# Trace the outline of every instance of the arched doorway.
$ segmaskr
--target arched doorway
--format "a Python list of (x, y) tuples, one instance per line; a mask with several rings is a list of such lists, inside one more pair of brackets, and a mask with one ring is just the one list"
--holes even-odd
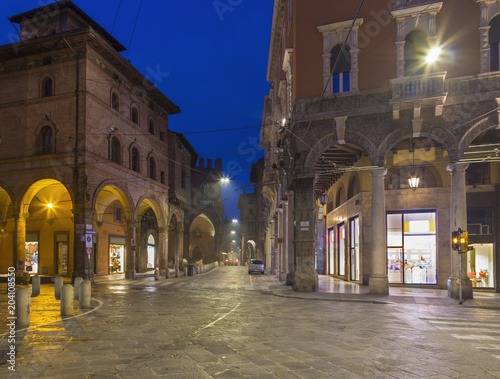
[(65, 186), (59, 181), (52, 179), (43, 179), (31, 185), (26, 191), (20, 203), (20, 211), (17, 223), (17, 263), (22, 266), (23, 271), (30, 274), (53, 275), (70, 276), (73, 269), (73, 247), (74, 235), (73, 204), (70, 194)]
[(192, 261), (195, 260), (195, 252), (199, 257), (197, 260), (203, 259), (204, 263), (210, 263), (218, 260), (218, 256), (215, 241), (215, 227), (209, 218), (205, 215), (201, 214), (194, 219), (191, 224), (189, 230), (189, 253), (188, 261)]
[(99, 191), (95, 201), (94, 228), (96, 234), (92, 235), (92, 249), (91, 256), (92, 268), (95, 274), (121, 274), (126, 272), (127, 268), (127, 253), (129, 248), (127, 242), (127, 238), (132, 217), (132, 212), (129, 198), (123, 189), (114, 184), (109, 184), (102, 187)]

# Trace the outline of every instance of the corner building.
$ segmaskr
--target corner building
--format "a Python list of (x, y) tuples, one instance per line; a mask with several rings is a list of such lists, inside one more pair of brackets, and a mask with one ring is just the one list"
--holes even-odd
[[(448, 289), (450, 297), (459, 298), (459, 278), (462, 282), (462, 298), (472, 298), (474, 290), (485, 289), (499, 291), (499, 201), (500, 167), (498, 154), (500, 145), (499, 117), (500, 87), (499, 47), (500, 39), (500, 1), (489, 0), (441, 1), (424, 0), (370, 1), (360, 6), (360, 2), (318, 0), (313, 3), (297, 0), (275, 0), (267, 77), (272, 86), (265, 100), (261, 143), (266, 153), (263, 195), (272, 206), (274, 215), (266, 230), (266, 253), (274, 256), (276, 275), (299, 291), (317, 291), (317, 275), (322, 274), (369, 286), (370, 293), (387, 294), (390, 285)], [(451, 232), (459, 228), (468, 231), (471, 251), (459, 256), (451, 247)]]
[[(191, 173), (199, 156), (182, 134), (168, 131), (169, 117), (180, 112), (179, 108), (133, 67), (121, 54), (125, 49), (118, 41), (69, 0), (64, 0), (14, 16), (8, 20), (20, 27), (20, 42), (0, 47), (0, 273), (6, 273), (8, 267), (14, 266), (19, 277), (36, 274), (92, 278), (94, 274), (123, 274), (132, 279), (136, 274), (157, 268), (164, 273), (167, 267), (179, 267), (188, 256), (184, 251), (189, 245), (191, 220), (203, 215), (204, 209), (192, 205)], [(210, 259), (215, 259), (218, 253), (211, 251)], [(215, 236), (217, 232), (212, 225), (211, 235)], [(212, 240), (212, 251), (218, 244)]]

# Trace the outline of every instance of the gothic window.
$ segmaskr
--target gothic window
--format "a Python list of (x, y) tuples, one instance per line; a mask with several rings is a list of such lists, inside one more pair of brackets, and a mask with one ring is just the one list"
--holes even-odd
[(151, 118), (149, 121), (149, 133), (153, 135), (155, 134), (155, 125), (153, 120)]
[(338, 93), (349, 92), (351, 88), (351, 60), (350, 47), (346, 44), (342, 50), (342, 44), (338, 44), (331, 50), (330, 59), (330, 71), (332, 75), (332, 93)]
[(149, 160), (149, 178), (156, 180), (156, 162), (154, 158), (152, 157), (150, 157)]
[(140, 172), (140, 157), (139, 152), (137, 148), (133, 147), (131, 153), (131, 169), (136, 172)]
[(496, 71), (500, 70), (500, 48), (499, 50), (500, 42), (500, 14), (491, 20), (489, 24), (490, 25), (489, 34), (490, 56), (490, 71)]
[(131, 121), (136, 124), (138, 124), (138, 112), (137, 107), (133, 106), (131, 108)]
[(417, 165), (418, 166), (403, 166), (398, 168), (388, 177), (387, 184), (387, 189), (390, 190), (405, 189), (409, 189), (409, 179), (412, 175), (416, 175), (419, 179), (419, 188), (424, 188), (437, 187), (437, 182), (435, 177), (433, 173), (426, 167)]
[(114, 110), (119, 111), (119, 96), (117, 92), (113, 91), (111, 95), (111, 106)]
[(424, 65), (425, 59), (429, 49), (426, 33), (420, 30), (414, 30), (407, 35), (405, 39), (404, 51), (405, 71), (405, 76), (411, 76), (420, 75), (424, 73), (425, 63)]
[(53, 81), (51, 77), (47, 77), (43, 79), (42, 84), (42, 97), (48, 97), (53, 95)]
[(41, 129), (40, 134), (40, 154), (51, 154), (53, 151), (53, 132), (51, 127), (47, 125)]
[(113, 137), (111, 140), (111, 161), (118, 164), (121, 164), (121, 146), (120, 142), (117, 137)]

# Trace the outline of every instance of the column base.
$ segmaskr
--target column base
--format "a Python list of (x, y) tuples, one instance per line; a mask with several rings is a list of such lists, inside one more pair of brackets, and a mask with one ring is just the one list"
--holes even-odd
[(389, 286), (388, 279), (387, 275), (370, 275), (369, 280), (369, 292), (370, 294), (374, 294), (388, 296), (389, 294)]
[(125, 274), (125, 278), (128, 279), (135, 279), (136, 277), (136, 271), (134, 270), (129, 270), (131, 271), (126, 271)]
[(313, 269), (297, 269), (295, 272), (293, 284), (292, 286), (294, 291), (301, 292), (316, 292), (318, 288), (318, 277), (316, 271)]
[(294, 273), (292, 272), (287, 272), (285, 278), (285, 284), (289, 286), (293, 286), (294, 280)]
[[(457, 277), (450, 277), (447, 282), (448, 296), (453, 299), (458, 300), (460, 299), (459, 285)], [(472, 283), (468, 277), (462, 279), (462, 300), (473, 299)]]

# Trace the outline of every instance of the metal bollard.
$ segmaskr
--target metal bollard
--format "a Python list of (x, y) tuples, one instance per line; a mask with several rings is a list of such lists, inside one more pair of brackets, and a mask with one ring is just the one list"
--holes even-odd
[(183, 273), (185, 277), (186, 275), (187, 277), (187, 267), (184, 267)]
[(62, 286), (61, 295), (61, 299), (60, 306), (61, 316), (72, 316), (73, 314), (74, 291), (73, 286), (70, 284), (65, 284)]
[(91, 284), (90, 280), (87, 279), (82, 281), (80, 285), (79, 292), (79, 308), (82, 309), (86, 309), (90, 308), (91, 296)]
[(175, 277), (179, 277), (180, 276), (179, 272), (179, 268), (176, 268), (175, 271)]
[(16, 329), (17, 328), (30, 325), (30, 294), (28, 288), (20, 288), (15, 291), (15, 316), (17, 317), (15, 325), (16, 325)]
[(154, 279), (155, 281), (159, 281), (160, 279), (160, 273), (159, 268), (155, 268), (154, 275)]
[(166, 279), (170, 279), (170, 269), (167, 268), (166, 271)]
[(61, 291), (63, 284), (63, 279), (61, 276), (57, 276), (55, 279), (55, 298), (58, 300), (62, 299), (61, 298)]
[(36, 276), (32, 277), (32, 290), (31, 297), (35, 297), (39, 295), (40, 293), (40, 278), (38, 275), (34, 275)]
[(200, 266), (197, 266), (197, 274), (200, 274)]
[(74, 281), (74, 299), (77, 300), (79, 299), (80, 287), (81, 283), (83, 282), (83, 278), (79, 277), (76, 277)]

